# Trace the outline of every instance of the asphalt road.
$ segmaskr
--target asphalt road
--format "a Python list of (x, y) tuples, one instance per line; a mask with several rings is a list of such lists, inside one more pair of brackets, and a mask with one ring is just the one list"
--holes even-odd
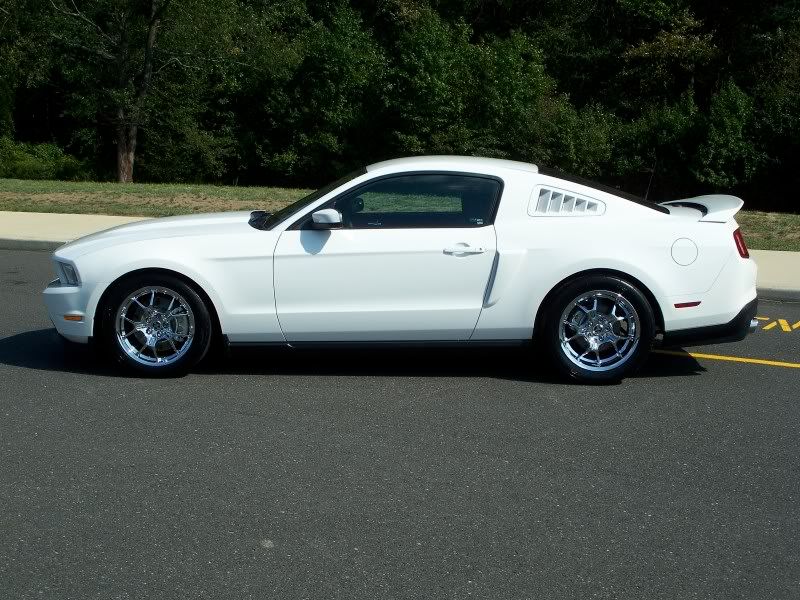
[[(123, 377), (96, 363), (88, 351), (59, 344), (40, 300), (40, 290), (52, 276), (47, 253), (2, 251), (0, 263), (0, 597), (61, 599), (208, 598), (443, 598), (633, 598), (800, 598), (800, 369), (685, 356), (653, 355), (642, 374), (613, 387), (583, 387), (552, 380), (526, 353), (511, 351), (250, 352), (180, 379), (152, 380)], [(698, 352), (800, 363), (800, 305), (762, 303), (763, 328), (743, 343), (694, 350)]]

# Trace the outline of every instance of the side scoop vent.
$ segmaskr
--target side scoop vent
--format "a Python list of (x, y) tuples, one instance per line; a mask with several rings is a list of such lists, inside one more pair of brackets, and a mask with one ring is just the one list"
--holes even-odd
[(568, 192), (551, 188), (536, 188), (533, 193), (529, 205), (528, 212), (529, 216), (569, 216), (578, 217), (599, 216), (604, 214), (606, 207), (605, 203)]

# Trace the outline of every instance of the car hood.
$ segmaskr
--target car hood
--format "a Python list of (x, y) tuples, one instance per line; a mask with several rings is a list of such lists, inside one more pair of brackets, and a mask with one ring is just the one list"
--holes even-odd
[(60, 258), (73, 259), (90, 252), (106, 249), (111, 246), (133, 242), (174, 237), (206, 235), (234, 234), (253, 230), (248, 224), (250, 211), (239, 211), (235, 212), (212, 213), (151, 219), (125, 224), (88, 235), (68, 243), (57, 249), (55, 255)]

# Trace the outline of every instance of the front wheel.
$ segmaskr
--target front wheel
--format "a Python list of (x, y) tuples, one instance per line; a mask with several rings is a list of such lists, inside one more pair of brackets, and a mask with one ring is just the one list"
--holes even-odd
[(146, 375), (175, 375), (184, 373), (202, 359), (209, 349), (212, 331), (211, 320), (207, 307), (196, 291), (179, 279), (168, 275), (154, 274), (143, 274), (131, 277), (120, 282), (111, 290), (101, 316), (99, 336), (100, 345), (123, 366)]
[(636, 287), (621, 279), (607, 276), (590, 276), (567, 284), (557, 291), (544, 317), (543, 328), (546, 351), (561, 372), (571, 378), (588, 383), (615, 382), (635, 372), (647, 358), (655, 335), (655, 321), (652, 308), (646, 298)]

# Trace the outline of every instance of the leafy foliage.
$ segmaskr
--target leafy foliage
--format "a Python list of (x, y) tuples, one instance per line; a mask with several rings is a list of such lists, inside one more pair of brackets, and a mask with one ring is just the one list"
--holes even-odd
[(0, 137), (0, 177), (5, 178), (49, 180), (55, 179), (75, 181), (90, 179), (90, 173), (85, 164), (74, 157), (67, 155), (57, 146), (53, 144), (34, 144), (16, 143), (7, 137)]
[(135, 160), (137, 180), (316, 185), (363, 164), (399, 155), (434, 153), (474, 154), (530, 161), (589, 176), (656, 199), (716, 191), (730, 191), (744, 196), (751, 207), (792, 209), (800, 174), (800, 5), (794, 0), (716, 5), (694, 0), (542, 0), (533, 4), (503, 0), (328, 0), (319, 3), (306, 0), (5, 0), (0, 6), (0, 134), (27, 143), (54, 144), (89, 165), (99, 178), (113, 178), (122, 138)]
[(728, 80), (719, 91), (711, 99), (709, 115), (707, 119), (707, 138), (698, 150), (698, 167), (697, 176), (700, 181), (707, 182), (717, 187), (733, 187), (741, 180), (748, 181), (757, 171), (763, 157), (752, 142), (751, 128), (754, 120), (753, 100), (739, 88), (732, 80)]

